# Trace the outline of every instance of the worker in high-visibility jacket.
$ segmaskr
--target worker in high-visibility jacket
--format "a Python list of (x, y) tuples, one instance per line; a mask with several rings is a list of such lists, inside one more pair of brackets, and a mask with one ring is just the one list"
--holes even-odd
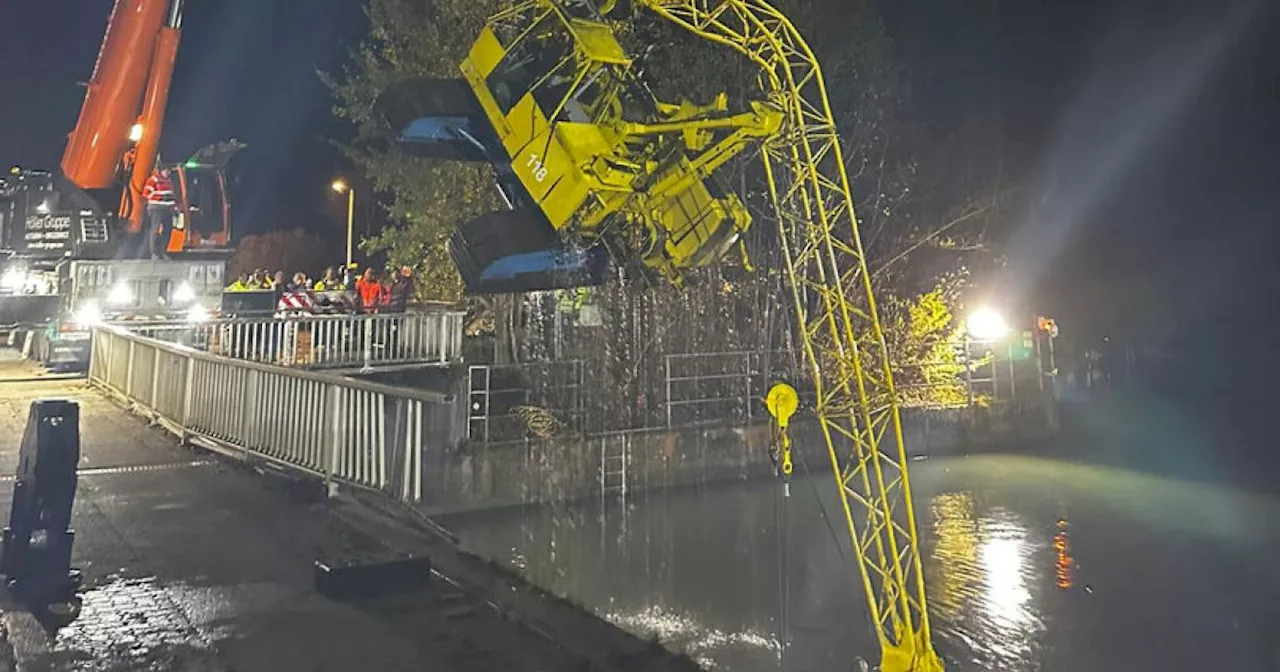
[(329, 267), (325, 269), (323, 277), (314, 284), (314, 291), (340, 291), (346, 289), (346, 285), (339, 276), (334, 267)]
[(363, 312), (370, 313), (378, 312), (382, 305), (383, 288), (374, 268), (366, 268), (360, 279), (356, 283), (356, 289), (359, 296), (361, 309)]
[(146, 202), (143, 235), (147, 236), (149, 252), (152, 259), (158, 259), (165, 255), (167, 248), (175, 214), (176, 204), (174, 187), (170, 169), (159, 166), (147, 180), (142, 191), (143, 200)]
[(576, 315), (587, 301), (590, 295), (588, 287), (580, 287), (579, 288), (560, 290), (556, 292), (557, 300), (557, 308), (560, 313), (570, 315)]
[(241, 292), (250, 291), (253, 289), (249, 282), (249, 274), (240, 274), (236, 281), (226, 287), (225, 292)]

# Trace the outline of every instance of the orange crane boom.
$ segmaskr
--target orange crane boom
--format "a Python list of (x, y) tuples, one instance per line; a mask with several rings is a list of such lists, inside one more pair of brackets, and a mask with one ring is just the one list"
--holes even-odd
[(123, 195), (119, 215), (129, 221), (128, 231), (136, 233), (141, 230), (144, 208), (142, 191), (147, 179), (155, 168), (167, 105), (181, 37), (181, 0), (175, 0), (169, 23), (161, 29), (156, 40), (151, 62), (150, 72), (137, 127), (142, 132), (133, 151), (131, 173), (128, 186)]
[(118, 213), (128, 233), (141, 232), (144, 210), (141, 193), (147, 179), (155, 167), (181, 36), (182, 0), (116, 0), (76, 127), (70, 135), (61, 164), (64, 175), (73, 183), (85, 190), (108, 189), (124, 183)]
[(122, 158), (129, 149), (131, 127), (137, 122), (140, 101), (148, 83), (151, 62), (168, 7), (168, 0), (116, 0), (93, 74), (88, 83), (84, 103), (75, 128), (69, 136), (61, 165), (63, 173), (71, 182), (86, 190), (110, 188), (116, 184)]

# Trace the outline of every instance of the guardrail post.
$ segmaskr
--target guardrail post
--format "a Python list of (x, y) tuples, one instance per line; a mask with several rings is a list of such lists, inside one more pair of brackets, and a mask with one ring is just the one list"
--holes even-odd
[(344, 440), (343, 423), (343, 401), (342, 388), (337, 385), (329, 384), (330, 432), (329, 440), (324, 443), (327, 449), (326, 454), (322, 455), (324, 478), (327, 493), (331, 497), (336, 494), (334, 475), (338, 468), (339, 452)]
[(405, 399), (401, 402), (402, 411), (397, 415), (398, 440), (395, 444), (403, 450), (401, 461), (400, 500), (411, 503), (418, 501), (420, 490), (420, 475), (421, 467), (418, 463), (420, 451), (417, 429), (421, 426), (422, 402)]
[(664, 356), (665, 372), (665, 380), (666, 398), (665, 400), (667, 429), (672, 428), (672, 392), (671, 369), (671, 355)]
[(440, 362), (445, 364), (448, 360), (448, 345), (451, 341), (448, 331), (448, 315), (441, 315), (438, 321), (439, 327), (439, 332), (436, 344), (440, 351)]
[(134, 367), (135, 359), (135, 341), (130, 340), (129, 344), (127, 360), (126, 373), (125, 388), (124, 392), (126, 397), (132, 400), (133, 396)]
[(155, 348), (153, 359), (153, 371), (151, 387), (150, 409), (158, 413), (158, 387), (161, 352), (159, 348)]
[(373, 317), (367, 317), (362, 320), (363, 326), (363, 344), (364, 352), (362, 373), (367, 373), (372, 371), (372, 346), (373, 330), (375, 323)]
[(376, 453), (376, 481), (378, 489), (385, 489), (388, 484), (386, 473), (387, 440), (386, 433), (386, 404), (387, 400), (384, 394), (379, 393), (375, 396), (376, 404), (376, 412), (374, 416), (377, 446)]
[(101, 382), (104, 376), (104, 371), (108, 368), (102, 363), (110, 361), (110, 340), (105, 337), (102, 331), (97, 328), (91, 328), (91, 337), (89, 379)]
[[(256, 377), (256, 371), (243, 368), (242, 373), (239, 400), (241, 407), (241, 411), (239, 415), (239, 429), (237, 439), (241, 442), (241, 446), (247, 455), (250, 451), (251, 441), (249, 437), (250, 425), (252, 417), (253, 402), (250, 398), (251, 392), (255, 392), (257, 386), (251, 384), (250, 380)], [(256, 394), (251, 395), (256, 398)]]
[(190, 425), (194, 385), (194, 375), (196, 363), (195, 359), (187, 356), (184, 360), (186, 364), (185, 385), (183, 391), (183, 400), (182, 415), (180, 423), (183, 434), (182, 439), (185, 442), (190, 431)]

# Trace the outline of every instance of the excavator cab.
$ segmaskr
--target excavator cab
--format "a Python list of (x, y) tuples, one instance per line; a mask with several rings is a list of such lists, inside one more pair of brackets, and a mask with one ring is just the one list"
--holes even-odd
[(723, 95), (707, 105), (661, 103), (645, 85), (611, 29), (583, 4), (546, 0), (496, 15), (481, 33), (461, 67), (461, 80), (413, 79), (394, 86), (380, 97), (377, 108), (390, 124), (397, 143), (411, 153), (435, 159), (488, 162), (494, 166), (500, 191), (510, 208), (460, 225), (448, 245), (469, 292), (480, 293), (535, 291), (602, 284), (610, 255), (628, 268), (682, 284), (682, 270), (712, 263), (739, 240), (752, 221), (742, 201), (721, 183), (715, 171), (755, 140), (775, 132), (783, 121), (781, 113), (759, 105), (742, 114), (729, 114)]
[(175, 254), (229, 249), (231, 237), (231, 216), (226, 169), (233, 156), (247, 146), (233, 139), (203, 148), (186, 161), (174, 167), (178, 206), (173, 229), (166, 247), (169, 253)]

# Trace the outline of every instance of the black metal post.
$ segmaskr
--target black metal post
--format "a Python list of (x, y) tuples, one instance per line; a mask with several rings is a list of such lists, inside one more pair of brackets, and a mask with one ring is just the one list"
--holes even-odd
[(10, 590), (36, 612), (48, 614), (57, 605), (74, 605), (80, 582), (80, 572), (70, 566), (74, 533), (70, 526), (77, 485), (77, 467), (80, 454), (78, 403), (64, 400), (42, 400), (32, 404), (22, 440), (9, 524), (3, 531), (3, 545), (0, 549), (0, 573), (5, 575)]

